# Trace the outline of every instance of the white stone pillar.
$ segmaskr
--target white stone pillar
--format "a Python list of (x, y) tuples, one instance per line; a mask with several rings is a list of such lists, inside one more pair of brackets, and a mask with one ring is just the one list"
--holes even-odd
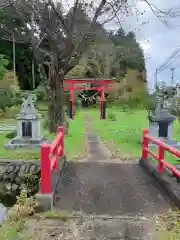
[(22, 137), (22, 120), (18, 120), (17, 125), (17, 137)]

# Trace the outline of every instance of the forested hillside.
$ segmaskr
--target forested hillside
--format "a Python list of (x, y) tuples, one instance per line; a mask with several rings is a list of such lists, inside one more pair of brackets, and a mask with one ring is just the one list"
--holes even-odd
[(113, 78), (116, 83), (113, 86), (113, 90), (109, 94), (109, 101), (119, 103), (127, 103), (138, 104), (146, 100), (147, 96), (146, 79), (146, 69), (143, 50), (140, 47), (136, 40), (135, 34), (132, 32), (127, 33), (121, 28), (116, 32), (108, 32), (101, 28), (100, 29), (101, 32), (100, 41), (95, 41), (92, 47), (82, 58), (77, 66), (68, 73), (68, 76), (73, 76), (75, 77), (80, 76), (89, 78), (98, 77)]
[[(145, 70), (145, 65), (143, 52), (139, 45), (136, 41), (135, 35), (132, 31), (126, 34), (122, 28), (115, 32), (106, 32), (105, 29), (101, 36), (100, 41), (95, 42), (92, 47), (85, 55), (81, 60), (79, 65), (77, 65), (75, 69), (72, 70), (70, 74), (75, 76), (80, 75), (91, 77), (99, 76), (114, 77), (120, 80), (120, 78), (124, 77), (127, 72), (127, 69), (135, 69), (142, 73), (142, 77)], [(147, 80), (143, 76), (144, 81)]]

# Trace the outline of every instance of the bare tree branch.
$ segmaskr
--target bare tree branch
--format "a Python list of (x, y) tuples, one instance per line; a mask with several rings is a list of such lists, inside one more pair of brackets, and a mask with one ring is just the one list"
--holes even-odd
[(49, 4), (52, 8), (56, 14), (60, 21), (62, 25), (64, 30), (69, 37), (70, 33), (70, 30), (67, 25), (64, 17), (60, 9), (59, 10), (58, 12), (53, 1), (51, 0), (48, 1)]
[[(82, 38), (74, 51), (73, 51), (68, 59), (65, 67), (65, 71), (66, 73), (72, 69), (77, 63), (80, 59), (81, 58), (81, 54), (87, 49), (88, 45), (88, 43), (92, 41), (92, 31), (93, 31), (97, 20), (107, 1), (105, 0), (101, 0), (101, 1), (96, 11), (95, 12), (94, 16), (92, 20), (89, 25), (88, 31), (83, 34)], [(77, 57), (72, 59), (73, 53), (78, 53), (78, 55)], [(89, 32), (91, 32), (91, 36), (89, 36)], [(70, 64), (69, 63), (69, 61), (71, 61)], [(67, 65), (69, 64), (69, 66)]]
[(4, 11), (4, 9), (9, 7), (13, 5), (20, 0), (15, 0), (5, 5), (0, 7), (1, 12), (3, 9)]
[(69, 28), (70, 28), (70, 32), (72, 33), (74, 28), (76, 15), (78, 4), (79, 6), (79, 0), (76, 0), (75, 3), (74, 7), (73, 8), (72, 18)]
[[(74, 36), (74, 27), (76, 23), (77, 15), (77, 10), (79, 6), (80, 2), (79, 0), (74, 0), (74, 4), (70, 11), (70, 16), (63, 14), (63, 7), (58, 3), (56, 4), (53, 0), (49, 0), (35, 1), (36, 5), (34, 9), (31, 4), (24, 0), (19, 0), (19, 4), (14, 4), (18, 0), (11, 2), (13, 8), (18, 16), (24, 24), (24, 26), (28, 33), (30, 37), (30, 41), (35, 53), (36, 52), (39, 51), (40, 53), (45, 55), (52, 59), (53, 54), (57, 61), (59, 61), (60, 67), (63, 67), (65, 72), (67, 72), (75, 66), (82, 56), (82, 55), (87, 49), (91, 44), (97, 33), (98, 26), (101, 26), (108, 22), (112, 21), (113, 19), (117, 19), (119, 26), (121, 26), (121, 20), (119, 16), (124, 15), (123, 8), (126, 12), (126, 7), (130, 8), (126, 0), (115, 0), (113, 1), (101, 0), (95, 11), (93, 8), (94, 14), (92, 20), (89, 21), (89, 24), (85, 30), (84, 28), (82, 33), (78, 33)], [(172, 9), (166, 12), (159, 9), (148, 1), (149, 0), (144, 0), (151, 10), (161, 22), (166, 23), (162, 16), (174, 16)], [(42, 17), (49, 6), (51, 7), (50, 11), (49, 20), (48, 24), (48, 16), (45, 16), (47, 20), (45, 25)], [(102, 16), (102, 15), (106, 16), (110, 11), (111, 15), (101, 23), (97, 22), (98, 17)], [(35, 26), (32, 22), (29, 16), (32, 11), (35, 17)], [(49, 44), (46, 50), (43, 45), (45, 40)], [(39, 36), (36, 36), (37, 28), (40, 28), (40, 32)], [(29, 25), (31, 29), (27, 29), (27, 25)], [(56, 17), (51, 23), (52, 18)], [(73, 39), (76, 38), (77, 34), (79, 34), (77, 39)]]
[(162, 22), (165, 26), (170, 27), (170, 25), (167, 20), (164, 19), (167, 18), (172, 18), (180, 16), (179, 12), (178, 14), (175, 13), (172, 8), (166, 11), (164, 10), (162, 10), (157, 7), (153, 4), (151, 3), (147, 0), (143, 0), (149, 7), (154, 14), (158, 19), (158, 20)]
[(113, 14), (111, 18), (106, 20), (102, 23), (100, 24), (103, 25), (111, 21), (116, 18), (118, 21), (119, 26), (121, 26), (122, 28), (121, 22), (118, 16), (118, 13), (123, 5), (123, 3), (119, 5), (117, 9), (114, 8), (113, 4), (112, 4), (109, 2), (107, 2), (108, 6), (109, 4), (112, 9), (113, 13)]

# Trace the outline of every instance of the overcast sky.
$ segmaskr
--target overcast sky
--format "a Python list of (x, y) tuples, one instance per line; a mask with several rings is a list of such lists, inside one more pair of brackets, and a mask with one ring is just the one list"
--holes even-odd
[[(143, 1), (139, 1), (137, 6), (139, 10), (143, 11), (143, 10), (147, 11), (141, 16), (136, 18), (136, 15), (124, 19), (123, 26), (127, 29), (131, 29), (135, 31), (138, 42), (139, 42), (144, 50), (146, 59), (147, 74), (149, 86), (151, 89), (154, 85), (155, 79), (154, 75), (156, 67), (157, 68), (163, 63), (180, 44), (180, 16), (169, 20), (171, 26), (174, 26), (169, 28), (163, 25), (157, 18), (150, 9), (148, 5)], [(180, 51), (172, 61), (171, 61), (168, 67), (158, 74), (158, 79), (167, 83), (167, 84), (171, 82), (171, 67), (179, 67), (175, 71), (174, 81), (175, 83), (179, 82), (180, 84)], [(176, 14), (179, 8), (180, 13), (180, 0), (148, 0), (160, 9), (165, 10), (172, 8), (176, 8)], [(149, 21), (149, 23), (143, 25), (142, 22), (147, 22), (145, 21)]]

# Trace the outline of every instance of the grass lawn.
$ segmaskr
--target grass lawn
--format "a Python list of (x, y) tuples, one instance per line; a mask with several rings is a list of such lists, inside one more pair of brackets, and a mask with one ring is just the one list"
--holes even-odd
[[(85, 130), (83, 114), (84, 113), (78, 112), (76, 116), (76, 120), (72, 121), (70, 121), (69, 126), (69, 131), (68, 135), (65, 136), (65, 153), (67, 157), (67, 159), (78, 158), (76, 157), (83, 158), (86, 154), (86, 147), (84, 131)], [(9, 132), (3, 131), (5, 132), (0, 132), (0, 159), (15, 159), (32, 160), (39, 159), (40, 157), (40, 149), (36, 148), (30, 149), (25, 148), (7, 149), (4, 148), (4, 144), (7, 144), (9, 140), (5, 135)], [(0, 120), (0, 125), (3, 126), (7, 125), (16, 124), (16, 123), (15, 119), (9, 117), (7, 118), (1, 115)], [(51, 134), (41, 126), (41, 136), (45, 136), (49, 139), (53, 140), (55, 135)]]
[[(7, 144), (9, 140), (6, 136), (6, 135), (8, 132), (3, 131), (5, 132), (0, 133), (0, 159), (14, 159), (31, 160), (35, 160), (40, 158), (40, 149), (38, 148), (22, 148), (8, 149), (4, 148), (4, 144)], [(53, 135), (50, 135), (47, 131), (42, 128), (42, 132), (41, 130), (42, 136), (46, 136), (50, 139), (53, 139)], [(9, 121), (4, 120), (4, 123), (6, 123)]]
[[(94, 127), (105, 142), (109, 147), (116, 157), (119, 157), (123, 159), (129, 159), (140, 158), (141, 154), (141, 146), (139, 142), (141, 138), (143, 128), (147, 128), (148, 126), (147, 112), (144, 110), (135, 110), (131, 112), (124, 112), (120, 109), (116, 108), (108, 108), (107, 111), (107, 115), (113, 113), (116, 117), (116, 121), (113, 121), (108, 118), (105, 120), (99, 120), (99, 110), (93, 109), (89, 110), (89, 115), (94, 119), (93, 124)], [(177, 120), (174, 124), (174, 139), (180, 140), (180, 126)], [(166, 153), (166, 160), (173, 163), (177, 163), (178, 159), (172, 156), (168, 153)]]
[(65, 151), (68, 158), (68, 160), (71, 160), (73, 158), (83, 158), (86, 156), (87, 146), (86, 148), (85, 130), (84, 117), (84, 113), (80, 111), (77, 111), (75, 118), (75, 120), (70, 120), (69, 132), (67, 136), (65, 138)]

